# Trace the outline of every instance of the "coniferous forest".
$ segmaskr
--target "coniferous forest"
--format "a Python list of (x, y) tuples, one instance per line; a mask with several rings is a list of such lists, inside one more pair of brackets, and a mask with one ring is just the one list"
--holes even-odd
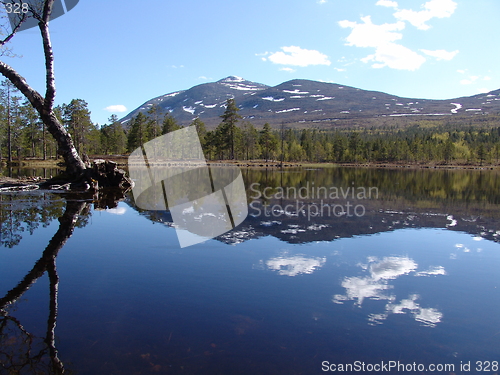
[[(495, 114), (468, 117), (407, 119), (395, 118), (382, 122), (351, 123), (347, 125), (317, 128), (289, 128), (284, 124), (267, 124), (259, 128), (240, 116), (234, 99), (228, 99), (225, 111), (218, 126), (210, 131), (198, 117), (188, 126), (196, 126), (207, 160), (253, 160), (290, 162), (375, 163), (413, 163), (495, 165), (500, 162), (500, 116)], [(78, 152), (90, 155), (126, 155), (141, 145), (161, 135), (182, 128), (172, 115), (161, 113), (157, 107), (151, 107), (147, 113), (140, 113), (123, 126), (116, 115), (111, 116), (107, 124), (100, 126), (92, 122), (88, 105), (83, 99), (73, 99), (70, 103), (60, 105), (55, 108), (56, 113), (72, 137)], [(2, 161), (33, 159), (54, 159), (57, 155), (56, 143), (48, 132), (32, 107), (11, 84), (4, 82), (0, 89), (0, 157)]]

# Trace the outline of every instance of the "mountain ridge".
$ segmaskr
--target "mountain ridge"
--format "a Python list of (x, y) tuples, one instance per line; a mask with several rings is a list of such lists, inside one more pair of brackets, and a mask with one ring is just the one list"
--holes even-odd
[(500, 89), (477, 95), (441, 100), (416, 98), (406, 98), (377, 91), (365, 90), (349, 86), (303, 79), (294, 79), (272, 86), (254, 82), (235, 76), (230, 76), (214, 82), (204, 83), (190, 88), (159, 96), (147, 101), (124, 117), (120, 121), (127, 127), (129, 121), (140, 112), (146, 113), (153, 105), (157, 106), (162, 117), (168, 111), (182, 125), (189, 125), (197, 116), (211, 129), (221, 122), (220, 116), (225, 111), (227, 98), (234, 98), (244, 120), (261, 127), (266, 121), (277, 128), (283, 122), (290, 126), (304, 127), (320, 125), (324, 127), (335, 126), (337, 122), (345, 120), (400, 117), (451, 116), (457, 115), (476, 116), (480, 114), (500, 113)]

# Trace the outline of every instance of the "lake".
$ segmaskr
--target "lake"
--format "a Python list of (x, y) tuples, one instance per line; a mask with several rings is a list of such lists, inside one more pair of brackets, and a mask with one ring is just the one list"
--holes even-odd
[(135, 206), (133, 194), (97, 197), (45, 192), (0, 194), (0, 374), (43, 374), (312, 374), (329, 372), (454, 373), (497, 373), (500, 359), (500, 174), (489, 170), (457, 170), (322, 168), (284, 170), (242, 169), (247, 195), (249, 217), (238, 227), (216, 238), (181, 249), (169, 211), (146, 211)]

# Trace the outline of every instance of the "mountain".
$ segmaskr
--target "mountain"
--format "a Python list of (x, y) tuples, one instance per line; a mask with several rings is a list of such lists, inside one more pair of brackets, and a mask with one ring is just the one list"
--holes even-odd
[(446, 100), (404, 98), (376, 91), (369, 91), (337, 84), (297, 79), (285, 82), (273, 87), (249, 81), (239, 77), (231, 76), (216, 82), (201, 84), (186, 90), (171, 93), (149, 100), (120, 120), (125, 126), (139, 112), (146, 112), (153, 105), (157, 105), (162, 113), (170, 112), (180, 124), (187, 125), (198, 116), (210, 129), (222, 122), (219, 116), (223, 114), (227, 98), (234, 98), (244, 119), (258, 127), (267, 122), (277, 128), (282, 122), (289, 126), (307, 126), (311, 124), (329, 126), (338, 121), (379, 118), (427, 116), (476, 116), (481, 114), (500, 113), (500, 89), (483, 94)]

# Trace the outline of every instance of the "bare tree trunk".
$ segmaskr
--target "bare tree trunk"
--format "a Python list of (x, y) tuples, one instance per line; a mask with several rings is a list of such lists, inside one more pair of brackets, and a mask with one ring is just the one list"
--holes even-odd
[(45, 123), (43, 123), (42, 132), (43, 154), (43, 160), (46, 160), (47, 158), (46, 138), (45, 127)]
[(7, 140), (8, 158), (8, 162), (9, 166), (11, 165), (12, 161), (12, 146), (11, 142), (12, 138), (11, 133), (11, 117), (10, 100), (11, 102), (10, 93), (10, 88), (11, 88), (10, 84), (7, 84), (7, 136)]

